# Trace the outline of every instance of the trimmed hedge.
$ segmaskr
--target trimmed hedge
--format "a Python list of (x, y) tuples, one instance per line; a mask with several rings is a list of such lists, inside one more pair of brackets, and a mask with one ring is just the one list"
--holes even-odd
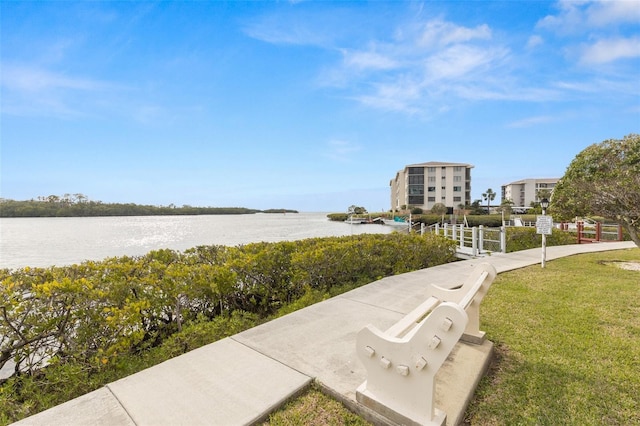
[[(481, 225), (485, 227), (498, 227), (502, 226), (502, 215), (466, 215), (467, 222), (470, 227), (479, 226)], [(410, 216), (413, 223), (422, 223), (429, 226), (442, 222), (442, 216), (434, 214), (414, 214)], [(327, 215), (328, 219), (332, 221), (344, 221), (348, 219), (349, 215), (345, 213), (332, 213)], [(535, 222), (537, 216), (533, 215), (521, 215), (522, 219), (526, 221), (531, 221)], [(394, 215), (390, 213), (372, 213), (371, 217), (376, 217), (380, 216), (390, 218)], [(394, 216), (398, 216), (408, 220), (410, 215), (406, 214), (397, 214)], [(445, 215), (444, 218), (446, 222), (450, 222), (450, 215)], [(459, 224), (464, 220), (462, 216), (458, 216), (457, 220)], [(364, 217), (368, 215), (360, 215)]]
[(158, 250), (139, 257), (120, 257), (65, 267), (8, 269), (0, 270), (0, 367), (9, 362), (17, 364), (13, 377), (0, 381), (0, 424), (11, 422), (90, 391), (124, 374), (133, 374), (132, 366), (150, 366), (140, 360), (161, 350), (161, 359), (192, 349), (194, 344), (202, 344), (225, 334), (220, 331), (226, 327), (231, 334), (286, 311), (288, 306), (301, 307), (338, 290), (356, 287), (384, 277), (446, 263), (455, 260), (454, 243), (438, 236), (392, 233), (309, 239), (294, 242), (256, 243), (234, 247), (218, 246), (200, 246), (186, 251)]
[[(506, 242), (507, 252), (512, 252), (529, 249), (541, 247), (542, 243), (541, 235), (537, 233), (537, 229), (533, 227), (507, 227), (506, 234)], [(575, 234), (556, 229), (552, 229), (552, 234), (547, 236), (546, 240), (547, 246), (568, 245), (577, 243), (577, 239)]]

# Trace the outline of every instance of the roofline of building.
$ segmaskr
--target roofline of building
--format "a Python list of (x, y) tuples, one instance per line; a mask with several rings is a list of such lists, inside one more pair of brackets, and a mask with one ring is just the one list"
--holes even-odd
[(541, 183), (556, 183), (561, 179), (559, 178), (528, 178), (502, 185), (503, 186), (515, 185), (520, 184), (525, 184), (528, 182), (533, 181)]
[(460, 166), (470, 168), (474, 168), (474, 166), (470, 164), (462, 163), (458, 163), (440, 162), (433, 161), (429, 162), (412, 164), (406, 166), (405, 169), (409, 167), (425, 167), (446, 166)]

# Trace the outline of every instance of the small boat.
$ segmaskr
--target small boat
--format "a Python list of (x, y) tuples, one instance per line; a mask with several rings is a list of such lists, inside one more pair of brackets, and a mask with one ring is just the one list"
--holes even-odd
[(384, 224), (384, 219), (380, 218), (381, 217), (371, 219), (371, 217), (367, 218), (359, 217), (355, 217), (355, 218), (351, 216), (346, 221), (345, 219), (345, 223), (352, 224)]
[(392, 219), (384, 219), (384, 223), (385, 225), (396, 226), (408, 226), (409, 222), (405, 221), (405, 219), (397, 216)]
[(409, 216), (409, 221), (404, 218), (396, 216), (395, 215), (393, 219), (384, 219), (384, 224), (386, 225), (395, 227), (400, 228), (405, 228), (409, 229), (413, 224), (411, 220), (411, 216)]
[(367, 219), (359, 218), (355, 218), (351, 217), (344, 221), (344, 222), (348, 224), (365, 224), (367, 223)]

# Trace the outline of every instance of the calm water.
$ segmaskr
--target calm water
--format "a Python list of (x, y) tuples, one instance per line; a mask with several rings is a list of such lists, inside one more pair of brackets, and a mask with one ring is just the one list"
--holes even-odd
[(82, 218), (0, 218), (0, 267), (5, 268), (58, 266), (79, 263), (85, 260), (101, 260), (107, 257), (130, 255), (141, 255), (155, 249), (166, 248), (182, 251), (200, 245), (225, 245), (230, 246), (259, 241), (274, 242), (288, 240), (296, 240), (314, 237), (337, 236), (365, 233), (392, 233), (392, 227), (377, 225), (352, 225), (327, 220), (326, 213), (300, 213), (296, 214), (264, 214), (242, 215), (114, 217)]

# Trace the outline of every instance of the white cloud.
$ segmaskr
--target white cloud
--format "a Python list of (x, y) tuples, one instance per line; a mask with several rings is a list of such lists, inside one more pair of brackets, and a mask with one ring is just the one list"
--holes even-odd
[(420, 103), (423, 96), (421, 83), (408, 78), (401, 77), (391, 82), (383, 82), (375, 84), (373, 90), (369, 93), (357, 96), (355, 99), (367, 106), (378, 109), (403, 112), (413, 114), (420, 112)]
[(534, 35), (530, 37), (529, 38), (527, 42), (527, 48), (531, 49), (541, 45), (545, 42), (544, 41), (542, 37), (538, 35)]
[(562, 47), (567, 58), (577, 59), (580, 64), (587, 65), (604, 64), (627, 58), (635, 58), (640, 56), (640, 38), (636, 36), (640, 22), (640, 2), (636, 0), (613, 1), (609, 0), (582, 1), (570, 0), (562, 0), (557, 3), (558, 13), (554, 15), (549, 15), (539, 21), (537, 25), (538, 29), (549, 30), (561, 37), (556, 43)]
[(640, 3), (636, 0), (625, 0), (619, 1), (601, 0), (590, 3), (586, 11), (586, 22), (591, 25), (598, 27), (613, 24), (618, 24), (630, 22), (640, 23)]
[(455, 86), (459, 84), (481, 87), (489, 72), (499, 66), (509, 55), (508, 49), (493, 43), (491, 29), (485, 24), (474, 27), (467, 27), (439, 19), (435, 19), (425, 22), (403, 25), (386, 41), (371, 41), (363, 48), (338, 49), (343, 53), (343, 60), (340, 66), (325, 72), (321, 82), (358, 93), (348, 97), (369, 107), (412, 114), (420, 113), (428, 115), (441, 109), (440, 103), (446, 94), (459, 94), (467, 91), (456, 92)]
[(328, 142), (327, 146), (328, 150), (325, 156), (335, 161), (345, 162), (350, 160), (352, 155), (360, 151), (361, 147), (358, 145), (351, 142), (339, 139), (333, 139)]
[(3, 90), (2, 114), (6, 114), (26, 116), (55, 116), (68, 118), (86, 116), (89, 110), (86, 105), (99, 103), (100, 96), (96, 95), (123, 89), (114, 83), (94, 79), (74, 76), (41, 68), (22, 65), (3, 64), (1, 79)]
[(487, 40), (491, 38), (491, 31), (487, 24), (480, 25), (474, 28), (463, 27), (450, 22), (443, 21), (438, 19), (427, 22), (418, 41), (418, 45), (428, 47), (447, 46), (453, 44), (462, 43), (477, 39), (482, 40)]
[[(339, 35), (314, 34), (308, 25), (309, 33), (297, 30), (296, 24), (281, 30), (275, 25), (265, 25), (262, 39), (276, 43), (291, 42), (308, 44), (339, 52), (342, 60), (338, 63), (326, 66), (318, 80), (320, 85), (333, 87), (342, 91), (344, 97), (371, 108), (429, 117), (454, 107), (459, 100), (507, 100), (533, 102), (566, 100), (567, 93), (586, 97), (587, 92), (580, 92), (553, 82), (552, 78), (562, 78), (572, 84), (590, 86), (599, 76), (587, 77), (583, 75), (571, 82), (571, 69), (557, 69), (555, 62), (558, 53), (568, 58), (576, 58), (582, 65), (607, 63), (626, 57), (637, 57), (639, 38), (625, 38), (623, 32), (613, 37), (609, 28), (599, 28), (597, 33), (589, 33), (587, 28), (608, 24), (635, 22), (630, 16), (635, 16), (628, 6), (619, 2), (602, 2), (572, 0), (557, 2), (558, 12), (539, 21), (537, 27), (557, 34), (531, 34), (525, 43), (528, 51), (514, 50), (504, 43), (511, 37), (501, 37), (495, 41), (494, 30), (486, 23), (467, 26), (439, 17), (422, 20), (417, 15), (397, 24), (377, 38), (349, 37), (344, 31)], [(567, 41), (553, 37), (558, 35), (570, 35)], [(541, 57), (537, 55), (552, 48), (551, 54)], [(621, 79), (628, 86), (627, 78), (618, 70)], [(541, 63), (546, 68), (543, 74), (540, 68)]]
[(368, 69), (383, 70), (392, 69), (398, 67), (398, 62), (394, 59), (385, 55), (380, 54), (376, 52), (364, 51), (352, 51), (344, 48), (342, 51), (344, 58), (344, 62), (345, 66), (360, 69)]
[(277, 44), (308, 45), (323, 44), (325, 37), (321, 36), (314, 32), (301, 27), (284, 28), (275, 26), (265, 25), (254, 25), (249, 27), (245, 27), (245, 32), (251, 37), (268, 43)]
[(554, 83), (554, 86), (561, 90), (579, 92), (589, 92), (594, 93), (599, 89), (592, 84), (588, 82), (577, 82), (559, 81)]
[(619, 25), (629, 23), (640, 23), (640, 7), (637, 0), (599, 0), (593, 1), (579, 0), (562, 0), (557, 3), (559, 11), (557, 15), (549, 15), (545, 17), (538, 22), (538, 27), (556, 31), (565, 34), (577, 32), (583, 32), (588, 29)]
[(273, 44), (325, 46), (329, 45), (335, 34), (328, 31), (323, 31), (319, 25), (328, 18), (325, 16), (305, 16), (303, 12), (295, 13), (296, 12), (288, 13), (282, 11), (278, 14), (268, 14), (256, 19), (246, 22), (243, 28), (244, 33), (252, 38)]
[(585, 81), (577, 81), (573, 82), (561, 81), (554, 83), (554, 86), (567, 93), (570, 91), (579, 94), (592, 96), (599, 93), (602, 96), (616, 96), (621, 93), (633, 96), (640, 96), (640, 88), (636, 74), (629, 77), (622, 77), (608, 78), (600, 77)]
[(557, 117), (549, 116), (534, 116), (536, 117), (531, 117), (520, 120), (507, 124), (507, 127), (512, 128), (518, 128), (531, 127), (540, 124), (548, 123), (557, 120)]
[(501, 59), (505, 57), (508, 52), (504, 49), (498, 49), (458, 44), (450, 47), (430, 57), (426, 61), (426, 80), (457, 79), (467, 76), (477, 76), (477, 73), (490, 66), (495, 64)]
[(539, 28), (547, 29), (565, 33), (569, 33), (573, 31), (577, 28), (582, 28), (585, 19), (582, 7), (589, 2), (576, 0), (570, 1), (561, 0), (556, 5), (560, 12), (556, 15), (549, 15), (538, 21), (537, 26)]
[(556, 101), (562, 98), (562, 94), (557, 90), (543, 88), (527, 87), (518, 86), (514, 83), (508, 84), (499, 80), (495, 81), (486, 81), (484, 85), (455, 85), (451, 90), (458, 98), (481, 101), (483, 100), (506, 101), (524, 101), (531, 102)]
[(20, 66), (14, 66), (10, 65), (3, 65), (2, 76), (2, 86), (9, 90), (25, 92), (39, 92), (60, 89), (67, 89), (87, 91), (104, 90), (112, 85), (102, 81), (69, 76), (61, 73), (57, 73), (42, 69)]
[(584, 47), (581, 58), (581, 62), (587, 64), (601, 64), (615, 61), (619, 59), (640, 57), (640, 37), (626, 38), (607, 39), (599, 40), (592, 45)]

